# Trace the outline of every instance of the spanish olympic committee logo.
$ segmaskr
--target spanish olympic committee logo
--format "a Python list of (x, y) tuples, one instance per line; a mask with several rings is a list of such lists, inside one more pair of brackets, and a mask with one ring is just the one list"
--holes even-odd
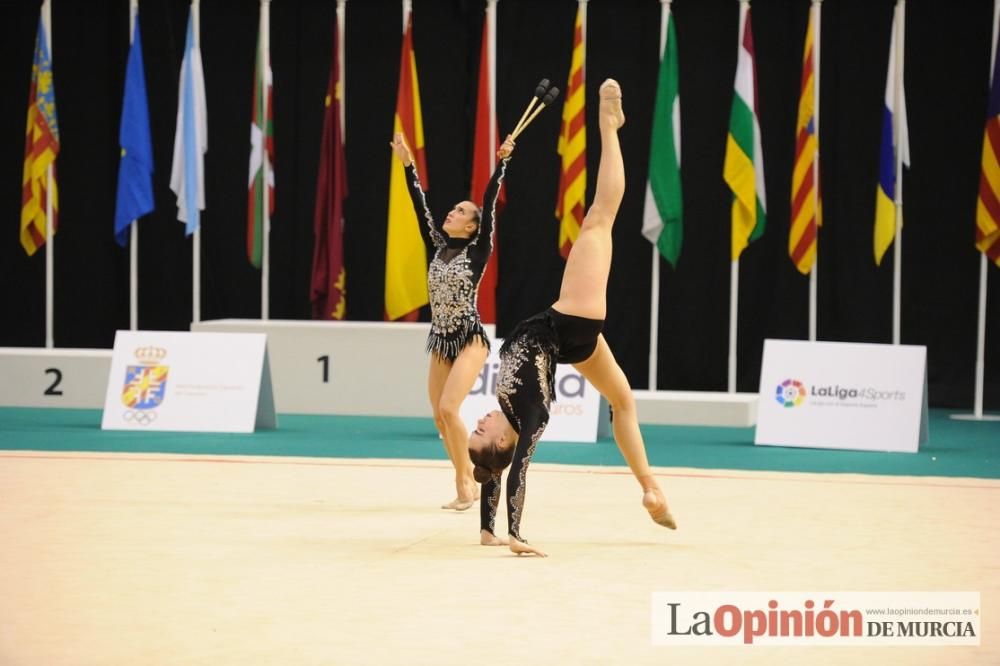
[(801, 406), (805, 400), (806, 390), (802, 382), (792, 379), (786, 379), (777, 386), (776, 393), (776, 399), (779, 404), (786, 408)]

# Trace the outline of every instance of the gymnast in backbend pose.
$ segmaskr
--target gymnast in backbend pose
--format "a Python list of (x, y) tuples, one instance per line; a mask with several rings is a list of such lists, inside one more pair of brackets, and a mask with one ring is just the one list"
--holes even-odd
[(489, 344), (477, 307), (477, 294), (480, 281), (492, 250), (495, 206), (514, 144), (510, 136), (505, 140), (497, 154), (501, 159), (485, 190), (482, 210), (471, 201), (462, 201), (455, 205), (442, 222), (436, 222), (428, 208), (415, 163), (401, 133), (396, 133), (390, 145), (407, 170), (406, 180), (415, 210), (424, 214), (436, 252), (428, 268), (428, 285), (431, 310), (431, 326), (427, 344), (430, 359), (428, 390), (435, 422), (455, 471), (457, 498), (441, 508), (463, 510), (471, 507), (478, 496), (466, 443), (469, 434), (459, 415), (460, 404), (472, 387), (488, 355)]
[(601, 332), (606, 312), (606, 292), (612, 254), (612, 226), (624, 193), (625, 181), (623, 161), (617, 133), (625, 119), (621, 104), (621, 88), (611, 78), (601, 85), (599, 114), (601, 150), (595, 197), (584, 219), (577, 238), (567, 259), (558, 300), (548, 309), (518, 324), (502, 346), (497, 392), (500, 408), (481, 418), (468, 442), (476, 480), (483, 483), (481, 506), (481, 544), (498, 545), (508, 543), (494, 534), (495, 514), (500, 499), (502, 470), (512, 464), (506, 483), (509, 547), (513, 552), (544, 556), (543, 552), (527, 543), (519, 531), (524, 505), (527, 467), (549, 418), (549, 405), (553, 398), (555, 367), (557, 363), (571, 363), (608, 400), (614, 412), (613, 429), (617, 445), (643, 490), (642, 503), (656, 523), (675, 530), (676, 526), (657, 482), (650, 469), (638, 423), (634, 399), (626, 377), (613, 356)]

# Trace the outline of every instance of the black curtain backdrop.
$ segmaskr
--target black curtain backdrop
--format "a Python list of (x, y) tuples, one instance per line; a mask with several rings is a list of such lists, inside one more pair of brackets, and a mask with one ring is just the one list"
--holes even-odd
[[(982, 135), (988, 92), (992, 2), (909, 0), (906, 7), (906, 83), (912, 162), (904, 177), (902, 342), (928, 346), (931, 405), (970, 408), (973, 397), (979, 257), (972, 243)], [(115, 330), (128, 327), (128, 252), (115, 245), (112, 231), (119, 147), (117, 137), (128, 42), (128, 2), (53, 0), (53, 64), (62, 149), (57, 162), (60, 214), (55, 256), (55, 340), (58, 347), (111, 347)], [(658, 386), (669, 390), (725, 390), (728, 340), (730, 198), (722, 170), (736, 58), (739, 3), (730, 0), (676, 0), (673, 5), (679, 41), (685, 239), (678, 269), (661, 264)], [(893, 252), (876, 268), (871, 250), (881, 117), (893, 0), (825, 0), (822, 13), (821, 134), (824, 222), (819, 241), (818, 337), (826, 341), (891, 342)], [(658, 60), (660, 2), (656, 0), (591, 0), (588, 4), (587, 62), (588, 192), (592, 194), (598, 161), (597, 86), (607, 76), (622, 83), (628, 121), (620, 134), (629, 182), (616, 227), (605, 335), (635, 388), (647, 386), (651, 249), (640, 233)], [(808, 279), (798, 274), (787, 256), (791, 174), (807, 0), (754, 0), (752, 5), (768, 203), (767, 232), (743, 253), (740, 270), (738, 390), (757, 390), (763, 339), (808, 337)], [(246, 261), (245, 246), (251, 93), (259, 4), (253, 0), (202, 0), (201, 36), (208, 105), (207, 206), (202, 218), (203, 319), (259, 317), (261, 275)], [(316, 171), (335, 5), (333, 0), (273, 0), (271, 7), (277, 201), (272, 230), (271, 318), (304, 319), (308, 317)], [(345, 238), (349, 320), (379, 320), (382, 315), (390, 139), (399, 65), (401, 6), (400, 0), (348, 0), (346, 31), (346, 131), (349, 189)], [(140, 328), (187, 330), (191, 316), (191, 241), (185, 238), (168, 185), (188, 2), (179, 0), (140, 0), (140, 11), (154, 148), (156, 211), (140, 223)], [(414, 36), (426, 137), (431, 206), (440, 212), (468, 196), (483, 0), (414, 0)], [(25, 116), (40, 0), (4, 2), (0, 38), (0, 212), (8, 230), (0, 236), (0, 346), (44, 346), (44, 251), (27, 258), (18, 241)], [(559, 174), (556, 150), (561, 104), (542, 113), (521, 139), (507, 179), (509, 204), (500, 221), (499, 333), (553, 302), (562, 270), (553, 211)], [(574, 0), (501, 0), (498, 4), (498, 111), (500, 130), (509, 132), (542, 76), (563, 88), (569, 70)], [(1000, 408), (1000, 284), (991, 265), (988, 316), (986, 407)]]

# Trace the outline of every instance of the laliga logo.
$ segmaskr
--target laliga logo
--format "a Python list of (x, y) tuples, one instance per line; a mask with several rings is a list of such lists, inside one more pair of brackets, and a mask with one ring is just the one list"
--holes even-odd
[(806, 394), (805, 386), (799, 380), (787, 379), (777, 386), (776, 395), (776, 399), (779, 404), (786, 408), (790, 408), (802, 405)]

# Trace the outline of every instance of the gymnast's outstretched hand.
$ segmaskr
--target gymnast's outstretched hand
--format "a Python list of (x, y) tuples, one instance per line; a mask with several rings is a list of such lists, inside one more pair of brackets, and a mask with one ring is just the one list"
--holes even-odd
[(412, 156), (402, 133), (398, 132), (394, 134), (393, 141), (390, 142), (390, 146), (395, 154), (401, 161), (406, 168), (413, 162)]
[(511, 134), (508, 134), (498, 151), (496, 156), (502, 159), (508, 159), (511, 155), (516, 145)]
[(542, 557), (547, 557), (546, 553), (537, 548), (519, 540), (512, 536), (510, 538), (509, 547), (511, 551), (518, 555), (526, 554), (531, 555), (536, 555)]

